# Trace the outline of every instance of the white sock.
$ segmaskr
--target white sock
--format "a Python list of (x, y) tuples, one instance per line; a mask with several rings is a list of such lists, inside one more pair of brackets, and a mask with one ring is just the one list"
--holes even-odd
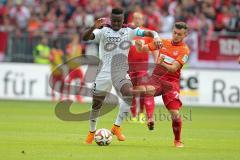
[(130, 107), (132, 107), (123, 101), (124, 100), (119, 99), (119, 112), (117, 116), (116, 120), (114, 124), (120, 126), (125, 118), (126, 118), (130, 110)]
[(96, 131), (97, 122), (100, 111), (100, 109), (94, 110), (92, 109), (90, 113), (90, 132), (92, 132)]

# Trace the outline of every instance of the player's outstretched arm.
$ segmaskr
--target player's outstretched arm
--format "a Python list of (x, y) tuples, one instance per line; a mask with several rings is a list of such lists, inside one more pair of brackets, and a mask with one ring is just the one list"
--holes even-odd
[(144, 32), (144, 36), (149, 37), (155, 38), (154, 39), (154, 44), (156, 45), (156, 49), (157, 47), (158, 49), (162, 47), (162, 42), (161, 38), (160, 38), (158, 33), (155, 31), (151, 31), (145, 30)]
[[(154, 40), (154, 41), (147, 44), (143, 44), (142, 41), (138, 40), (136, 40), (135, 43), (136, 48), (138, 52), (147, 52), (150, 54), (153, 53), (153, 54), (158, 53), (157, 51), (163, 46), (162, 41), (161, 39), (160, 42), (158, 40)], [(151, 51), (153, 52), (148, 52), (150, 51)]]
[(144, 36), (149, 37), (156, 38), (160, 38), (157, 32), (155, 31), (144, 30)]
[(83, 40), (85, 41), (92, 40), (96, 37), (95, 36), (93, 33), (94, 29), (96, 29), (102, 27), (104, 23), (104, 19), (101, 18), (96, 20), (94, 25), (87, 30), (83, 35)]

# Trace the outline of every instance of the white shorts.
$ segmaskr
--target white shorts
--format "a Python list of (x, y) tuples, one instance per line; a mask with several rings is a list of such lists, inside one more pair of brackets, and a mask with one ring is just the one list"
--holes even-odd
[(111, 92), (112, 86), (114, 86), (117, 92), (120, 92), (121, 87), (125, 84), (130, 84), (132, 87), (132, 84), (130, 78), (128, 74), (125, 74), (125, 76), (122, 75), (116, 76), (113, 78), (111, 77), (111, 73), (107, 72), (99, 72), (96, 77), (93, 88), (93, 94), (96, 95), (106, 95), (106, 91), (107, 93)]

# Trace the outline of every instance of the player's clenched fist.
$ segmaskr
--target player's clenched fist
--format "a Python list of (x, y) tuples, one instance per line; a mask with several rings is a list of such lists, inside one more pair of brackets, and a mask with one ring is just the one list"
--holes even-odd
[(100, 18), (96, 20), (94, 26), (94, 28), (101, 28), (104, 24), (104, 19), (102, 18)]
[(159, 38), (154, 38), (154, 43), (157, 49), (161, 49), (163, 45), (162, 42), (163, 41)]

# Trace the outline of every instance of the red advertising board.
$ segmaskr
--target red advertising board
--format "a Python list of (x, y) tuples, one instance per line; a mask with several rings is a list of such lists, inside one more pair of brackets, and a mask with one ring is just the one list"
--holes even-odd
[(0, 54), (4, 54), (6, 52), (7, 44), (8, 33), (6, 32), (0, 32)]
[(199, 41), (198, 54), (198, 58), (201, 62), (201, 60), (208, 61), (232, 61), (236, 62), (236, 60), (240, 54), (240, 35), (217, 35), (219, 36), (215, 36), (210, 40), (208, 41), (204, 40), (204, 38), (200, 36), (199, 37)]

